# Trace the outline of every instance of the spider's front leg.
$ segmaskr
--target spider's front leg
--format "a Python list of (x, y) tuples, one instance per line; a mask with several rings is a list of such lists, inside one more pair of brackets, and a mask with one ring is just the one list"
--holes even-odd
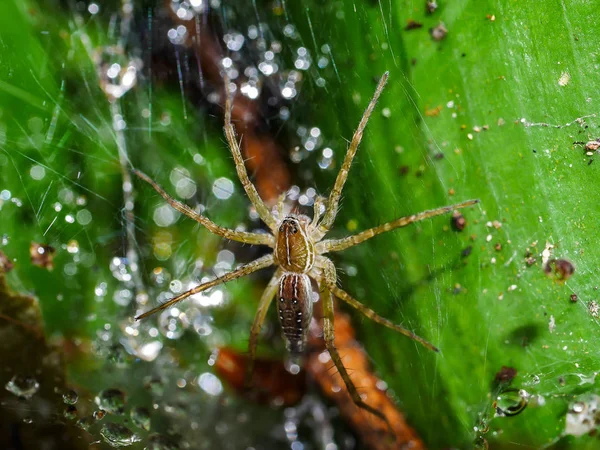
[(320, 224), (313, 232), (313, 238), (317, 241), (321, 240), (331, 228), (335, 220), (342, 191), (348, 176), (352, 162), (362, 139), (363, 134), (369, 119), (384, 88), (390, 72), (385, 72), (381, 78), (372, 99), (371, 99), (354, 134), (345, 156), (331, 192), (327, 204), (327, 209)]
[(255, 208), (260, 218), (269, 228), (274, 233), (277, 228), (278, 222), (264, 203), (248, 176), (244, 161), (240, 149), (231, 117), (233, 108), (232, 99), (233, 93), (229, 92), (229, 79), (225, 75), (225, 123), (224, 130), (234, 161), (237, 174), (240, 181), (248, 197)]
[(394, 433), (393, 429), (386, 416), (382, 412), (366, 403), (362, 398), (344, 366), (335, 343), (334, 316), (334, 297), (330, 290), (327, 286), (335, 282), (335, 273), (324, 273), (320, 282), (321, 294), (323, 313), (323, 331), (325, 343), (330, 356), (343, 380), (352, 399), (357, 406), (373, 414), (385, 422), (392, 434)]
[(311, 228), (311, 232), (316, 230), (318, 228), (319, 220), (323, 214), (322, 210), (326, 200), (324, 197), (317, 195), (314, 202), (313, 209), (313, 218), (311, 224), (310, 223)]

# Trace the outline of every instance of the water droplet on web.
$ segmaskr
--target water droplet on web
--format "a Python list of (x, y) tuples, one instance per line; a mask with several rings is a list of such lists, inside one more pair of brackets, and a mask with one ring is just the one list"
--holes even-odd
[(189, 324), (185, 315), (177, 308), (172, 308), (161, 312), (158, 323), (160, 332), (169, 339), (179, 339), (183, 334)]
[(333, 151), (331, 148), (327, 147), (322, 150), (322, 153), (320, 159), (319, 157), (318, 164), (321, 169), (327, 169), (331, 167), (332, 167), (333, 159)]
[(114, 292), (113, 299), (115, 303), (121, 306), (126, 306), (130, 304), (133, 299), (133, 292), (129, 289), (118, 289)]
[(150, 391), (153, 395), (160, 396), (164, 395), (164, 390), (165, 380), (158, 376), (149, 376), (144, 379), (144, 388)]
[(241, 33), (235, 32), (231, 32), (224, 35), (223, 39), (228, 49), (234, 51), (239, 51), (242, 47), (244, 43), (245, 39)]
[(17, 396), (26, 399), (30, 399), (38, 391), (39, 387), (39, 383), (34, 377), (30, 376), (14, 375), (11, 380), (6, 383), (5, 388), (8, 391)]
[(176, 294), (182, 291), (183, 287), (183, 283), (178, 279), (174, 279), (176, 280), (172, 280), (169, 285), (169, 290), (174, 293)]
[(299, 70), (308, 70), (311, 65), (311, 59), (308, 50), (304, 47), (299, 47), (297, 50), (297, 57), (294, 63), (295, 68)]
[(214, 196), (219, 199), (224, 200), (229, 199), (233, 195), (234, 189), (234, 185), (232, 181), (224, 177), (219, 177), (213, 184), (212, 191)]
[(78, 399), (78, 394), (73, 390), (69, 390), (62, 394), (63, 402), (68, 405), (73, 405), (77, 403)]
[(287, 24), (284, 28), (283, 30), (284, 34), (286, 37), (294, 39), (297, 38), (297, 35), (295, 26), (291, 24)]
[(131, 410), (130, 415), (133, 423), (138, 427), (144, 430), (149, 431), (150, 429), (151, 421), (150, 417), (150, 413), (148, 409), (143, 407), (136, 407)]
[(157, 267), (153, 269), (151, 276), (151, 281), (157, 286), (161, 287), (166, 285), (170, 281), (171, 277), (170, 273), (166, 269), (162, 267)]
[(102, 409), (110, 413), (117, 414), (123, 414), (125, 406), (125, 393), (118, 389), (107, 389), (100, 392), (95, 398), (95, 403)]
[(221, 394), (223, 390), (223, 387), (220, 380), (213, 374), (209, 372), (205, 372), (200, 375), (198, 379), (198, 384), (200, 388), (210, 395), (217, 396)]
[(207, 336), (211, 334), (213, 330), (212, 325), (211, 326), (213, 320), (212, 316), (200, 313), (197, 313), (194, 317), (192, 323), (195, 330), (200, 336)]
[(128, 428), (123, 425), (112, 423), (107, 423), (101, 427), (100, 433), (106, 442), (113, 447), (117, 447), (128, 446), (140, 441), (140, 438)]
[(156, 224), (160, 227), (168, 227), (172, 225), (176, 222), (180, 215), (178, 212), (173, 209), (170, 205), (166, 204), (161, 204), (154, 209), (153, 219)]
[(77, 408), (73, 405), (68, 405), (65, 409), (63, 413), (63, 416), (68, 420), (75, 420), (77, 417)]
[(496, 417), (513, 416), (519, 414), (527, 407), (529, 395), (525, 390), (510, 389), (498, 395), (495, 404), (496, 413), (495, 414)]
[(40, 180), (44, 178), (46, 173), (46, 172), (45, 168), (39, 165), (33, 165), (30, 170), (30, 175), (32, 179), (36, 180)]
[(127, 258), (119, 257), (114, 257), (111, 261), (109, 266), (110, 270), (113, 275), (117, 280), (127, 282), (132, 280), (131, 270)]
[(102, 52), (98, 53), (95, 57), (95, 61), (97, 66), (100, 80), (100, 86), (107, 96), (111, 99), (116, 99), (120, 98), (136, 85), (137, 79), (137, 75), (143, 64), (141, 60), (136, 58), (127, 60), (125, 55), (119, 54), (119, 50), (113, 47), (105, 47)]
[(87, 416), (82, 418), (77, 421), (77, 426), (84, 430), (88, 431), (93, 424), (94, 426), (95, 421), (93, 417), (89, 416)]

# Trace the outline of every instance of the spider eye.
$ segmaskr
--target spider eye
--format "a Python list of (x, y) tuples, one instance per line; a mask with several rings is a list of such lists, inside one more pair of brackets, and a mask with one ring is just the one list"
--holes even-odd
[(292, 229), (292, 233), (295, 234), (298, 232), (298, 228), (297, 227), (293, 227)]

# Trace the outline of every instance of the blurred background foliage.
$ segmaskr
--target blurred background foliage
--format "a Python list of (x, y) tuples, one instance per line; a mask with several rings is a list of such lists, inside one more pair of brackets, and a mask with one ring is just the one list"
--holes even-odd
[[(203, 279), (260, 256), (263, 249), (225, 242), (171, 211), (148, 187), (128, 178), (128, 166), (139, 167), (174, 194), (225, 227), (262, 228), (242, 191), (222, 135), (221, 70), (224, 66), (241, 91), (237, 120), (247, 147), (248, 165), (264, 198), (270, 203), (287, 188), (289, 203), (309, 208), (316, 194), (327, 194), (349, 140), (382, 72), (390, 70), (390, 80), (369, 126), (350, 175), (334, 236), (341, 236), (411, 213), (473, 198), (481, 199), (481, 206), (463, 212), (466, 226), (445, 216), (383, 236), (334, 257), (343, 287), (381, 314), (414, 330), (441, 348), (435, 355), (357, 315), (353, 322), (374, 369), (428, 448), (596, 448), (597, 375), (600, 354), (593, 347), (598, 330), (597, 171), (599, 41), (592, 2), (484, 2), (364, 1), (346, 2), (112, 1), (97, 3), (50, 0), (4, 1), (0, 5), (0, 243), (7, 286), (1, 288), (1, 433), (7, 448), (79, 448), (130, 445), (134, 448), (364, 448), (355, 430), (341, 421), (313, 383), (299, 407), (264, 406), (238, 396), (227, 377), (215, 377), (216, 348), (226, 347), (243, 354), (258, 298), (270, 274), (266, 271), (224, 286), (140, 324), (131, 317)], [(273, 315), (261, 339), (260, 356), (283, 360), (285, 350)]]

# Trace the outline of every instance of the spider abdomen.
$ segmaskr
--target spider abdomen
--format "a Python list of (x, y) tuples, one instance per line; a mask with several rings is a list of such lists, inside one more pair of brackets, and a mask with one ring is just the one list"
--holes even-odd
[(305, 274), (299, 273), (287, 273), (282, 276), (279, 287), (278, 298), (278, 306), (279, 318), (282, 328), (283, 334), (286, 340), (288, 350), (293, 354), (299, 354), (303, 352), (312, 315), (312, 310), (311, 285), (309, 277)]

